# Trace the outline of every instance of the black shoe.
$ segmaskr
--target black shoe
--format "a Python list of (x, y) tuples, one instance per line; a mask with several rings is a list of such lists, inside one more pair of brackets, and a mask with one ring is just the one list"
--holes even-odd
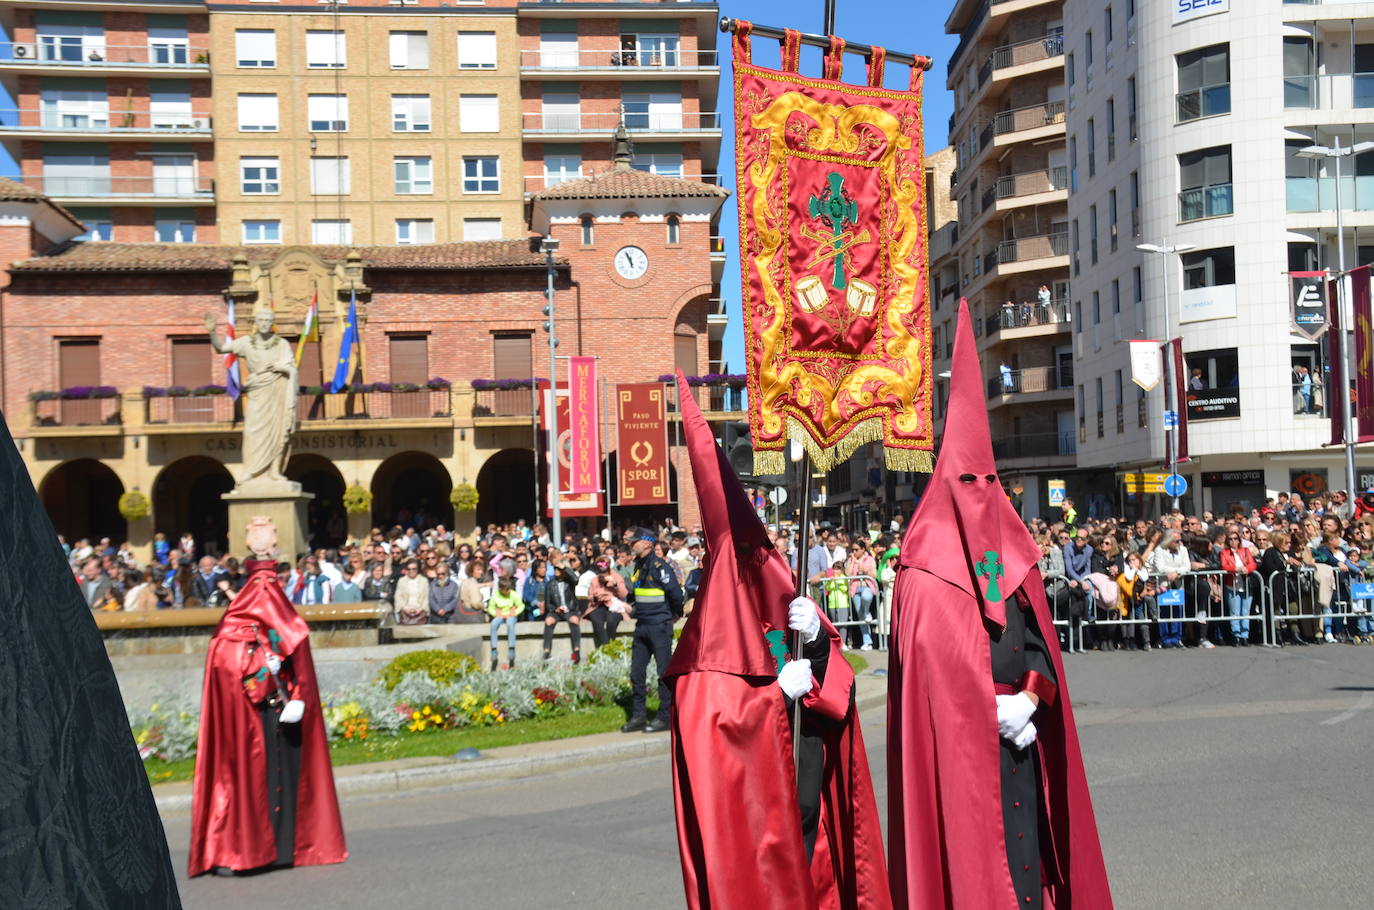
[(647, 724), (644, 728), (644, 733), (653, 733), (665, 731), (669, 729), (669, 725), (666, 719), (661, 716), (657, 716), (654, 720)]
[(1250, 647), (1250, 642), (1248, 638), (1240, 639), (1240, 646), (1245, 647)]
[(646, 719), (643, 717), (632, 718), (620, 728), (622, 733), (643, 732), (646, 728)]
[(497, 670), (498, 662), (498, 658), (493, 654), (490, 661), (490, 672), (494, 672)]
[(231, 868), (223, 866), (214, 866), (211, 871), (215, 876), (224, 877), (232, 877), (236, 874)]

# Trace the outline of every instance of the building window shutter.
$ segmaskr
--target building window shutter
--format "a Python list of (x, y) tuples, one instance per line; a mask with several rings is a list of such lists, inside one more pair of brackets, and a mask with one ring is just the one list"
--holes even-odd
[[(101, 385), (99, 339), (74, 339), (59, 342), (59, 384), (62, 389)], [(97, 399), (75, 399), (61, 401), (61, 422), (66, 425), (95, 424), (100, 422), (101, 401)]]
[[(191, 389), (207, 385), (213, 382), (212, 353), (208, 339), (172, 339), (172, 385)], [(172, 399), (173, 407), (173, 419), (177, 422), (212, 422), (214, 418), (213, 412), (214, 396), (200, 397), (181, 397)]]
[[(493, 379), (533, 379), (533, 364), (532, 337), (527, 334), (514, 335), (498, 335), (493, 337)], [(507, 416), (529, 415), (531, 411), (531, 391), (526, 389), (493, 392), (494, 398), (491, 407), (494, 415)]]
[(698, 375), (698, 348), (696, 335), (674, 335), (674, 366), (689, 377)]

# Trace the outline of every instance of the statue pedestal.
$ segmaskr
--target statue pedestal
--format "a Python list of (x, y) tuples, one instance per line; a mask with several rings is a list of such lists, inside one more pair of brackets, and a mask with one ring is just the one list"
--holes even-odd
[(253, 518), (261, 516), (271, 519), (277, 530), (281, 559), (294, 565), (299, 555), (307, 552), (307, 503), (314, 499), (314, 494), (302, 492), (299, 484), (293, 482), (271, 483), (259, 480), (242, 485), (220, 496), (228, 504), (228, 521), (231, 540), (235, 533), (247, 527)]

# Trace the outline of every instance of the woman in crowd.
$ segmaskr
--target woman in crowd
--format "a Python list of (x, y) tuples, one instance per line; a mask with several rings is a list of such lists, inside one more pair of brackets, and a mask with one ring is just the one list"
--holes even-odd
[(362, 600), (366, 602), (385, 602), (389, 605), (393, 598), (395, 580), (387, 571), (386, 563), (378, 561), (373, 563), (362, 586)]
[(1288, 555), (1289, 535), (1278, 531), (1258, 530), (1254, 538), (1259, 549), (1257, 571), (1268, 597), (1271, 613), (1266, 619), (1276, 637), (1281, 636), (1284, 644), (1307, 645), (1305, 638), (1300, 632), (1297, 620), (1281, 621), (1279, 617), (1285, 617), (1296, 611), (1295, 606), (1297, 586), (1293, 571), (1301, 563)]
[[(867, 539), (859, 535), (850, 546), (844, 574), (850, 576), (849, 593), (853, 619), (862, 623), (858, 628), (861, 632), (861, 650), (872, 650), (871, 616), (877, 593), (876, 565)], [(855, 638), (849, 636), (851, 644)]]
[[(1072, 654), (1076, 649), (1070, 625), (1070, 595), (1064, 568), (1063, 552), (1054, 542), (1047, 530), (1038, 534), (1036, 541), (1042, 555), (1037, 563), (1045, 588), (1046, 597), (1059, 634), (1061, 649)], [(1065, 625), (1059, 626), (1062, 621)]]
[(396, 581), (392, 599), (397, 623), (408, 625), (427, 624), (429, 620), (429, 580), (421, 574), (419, 561), (414, 558), (406, 560), (403, 576)]
[(1237, 529), (1226, 533), (1224, 546), (1220, 554), (1220, 565), (1225, 574), (1222, 579), (1227, 612), (1231, 619), (1230, 629), (1232, 637), (1231, 646), (1249, 646), (1251, 626), (1250, 614), (1252, 601), (1249, 581), (1258, 568), (1249, 549), (1242, 544), (1243, 538)]
[(569, 623), (571, 643), (571, 660), (575, 664), (580, 662), (581, 612), (577, 607), (576, 596), (577, 575), (571, 564), (575, 559), (580, 566), (580, 558), (575, 555), (563, 556), (555, 549), (550, 549), (550, 567), (545, 585), (545, 610), (543, 637), (543, 661), (550, 660), (552, 652), (552, 640), (556, 625), (561, 620)]
[(542, 619), (546, 611), (547, 586), (548, 582), (548, 565), (546, 559), (536, 559), (531, 565), (520, 592), (525, 608), (522, 619), (533, 621)]
[(459, 585), (451, 579), (451, 571), (447, 561), (439, 561), (436, 567), (434, 578), (429, 581), (429, 596), (428, 603), (430, 624), (448, 624), (457, 609), (459, 598)]
[(614, 638), (621, 618), (626, 614), (628, 590), (624, 577), (611, 569), (609, 560), (602, 558), (596, 565), (596, 573), (588, 588), (588, 606), (585, 616), (592, 624), (595, 646), (600, 648)]
[(142, 572), (135, 568), (127, 568), (123, 574), (124, 584), (123, 611), (149, 611), (157, 609), (157, 599), (153, 585), (148, 582)]
[(1140, 554), (1133, 552), (1125, 554), (1125, 566), (1115, 580), (1119, 590), (1118, 607), (1121, 618), (1132, 623), (1122, 636), (1127, 650), (1150, 650), (1150, 627), (1144, 590), (1147, 577)]

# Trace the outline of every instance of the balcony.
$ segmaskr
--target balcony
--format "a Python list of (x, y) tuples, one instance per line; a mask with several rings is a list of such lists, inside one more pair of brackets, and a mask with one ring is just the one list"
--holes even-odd
[[(297, 398), (297, 415), (303, 426), (320, 421), (442, 419), (447, 422), (453, 413), (450, 389), (420, 389), (413, 391), (378, 391), (332, 394), (320, 392), (302, 392)], [(216, 424), (236, 422), (242, 419), (241, 401), (221, 393), (204, 395), (144, 397), (144, 423), (150, 427), (196, 424)]]
[(1064, 35), (1060, 33), (1046, 35), (1017, 43), (1001, 46), (995, 49), (990, 58), (993, 72), (1058, 58), (1064, 56)]
[(713, 283), (719, 284), (722, 279), (725, 266), (728, 257), (723, 236), (717, 235), (712, 235), (709, 242), (710, 260)]
[(121, 422), (120, 399), (116, 396), (111, 397), (63, 399), (51, 398), (30, 401), (30, 412), (31, 426), (38, 428), (65, 428), (118, 426)]
[[(526, 136), (579, 138), (591, 135), (611, 136), (620, 122), (621, 114), (617, 112), (588, 113), (558, 112), (526, 112), (523, 116), (523, 131)], [(626, 127), (638, 138), (658, 135), (680, 137), (695, 134), (719, 138), (721, 126), (720, 115), (716, 112), (675, 111), (632, 112), (624, 115)]]
[(1050, 193), (1067, 191), (1068, 183), (1067, 167), (1061, 166), (999, 177), (994, 187), (995, 196), (998, 201), (1018, 199)]
[(714, 340), (720, 339), (729, 323), (729, 316), (726, 301), (722, 298), (709, 298), (708, 303), (707, 318), (706, 316), (709, 337)]
[(1179, 210), (1179, 222), (1182, 223), (1217, 217), (1230, 216), (1233, 212), (1232, 183), (1223, 184), (1185, 190), (1178, 194)]
[[(733, 379), (724, 379), (704, 377), (688, 377), (690, 387), (702, 411), (711, 417), (718, 418), (742, 417), (747, 410), (747, 389), (744, 384), (744, 376), (737, 376)], [(668, 414), (674, 418), (678, 417), (675, 393), (668, 403)], [(675, 377), (664, 376), (660, 379), (666, 382)]]
[(993, 451), (995, 459), (1000, 462), (1013, 459), (1071, 457), (1076, 455), (1076, 440), (1074, 432), (1067, 433), (1034, 433), (998, 439), (993, 441)]
[(1063, 127), (1065, 120), (1065, 104), (1061, 101), (1053, 101), (1012, 110), (999, 112), (993, 120), (993, 134), (996, 140), (1012, 134), (1044, 129), (1050, 127)]
[(1003, 241), (998, 246), (996, 252), (996, 263), (1000, 266), (1068, 255), (1069, 243), (1069, 236), (1067, 232), (1033, 236)]
[(1046, 306), (1037, 301), (1024, 301), (1018, 305), (1003, 306), (998, 313), (985, 317), (985, 336), (990, 337), (996, 333), (1005, 330), (1047, 327), (1067, 327), (1070, 322), (1070, 311), (1066, 297), (1052, 298)]
[(499, 423), (514, 417), (517, 422), (530, 423), (535, 413), (535, 392), (529, 387), (509, 389), (479, 389), (474, 392), (473, 417), (477, 419), (495, 419)]
[(150, 43), (134, 45), (109, 45), (87, 41), (49, 37), (34, 43), (17, 43), (0, 47), (0, 70), (24, 70), (52, 74), (141, 73), (151, 75), (184, 75), (210, 72), (209, 53), (205, 48), (192, 48), (180, 43)]
[(536, 75), (546, 79), (565, 75), (571, 78), (579, 78), (598, 73), (614, 75), (617, 79), (652, 80), (674, 75), (719, 75), (718, 52), (713, 50), (688, 50), (666, 48), (639, 50), (595, 50), (529, 49), (520, 51), (521, 73)]
[(1284, 110), (1338, 110), (1374, 108), (1374, 73), (1283, 76)]
[(1000, 396), (1002, 403), (1013, 400), (1016, 396), (1071, 391), (1073, 382), (1072, 364), (1065, 364), (1059, 367), (1051, 366), (1031, 367), (1018, 370), (999, 371), (999, 375), (987, 381), (987, 397), (995, 402)]
[(188, 138), (209, 138), (212, 134), (210, 114), (135, 111), (83, 110), (46, 108), (0, 109), (0, 133), (38, 138), (94, 138), (106, 140), (114, 136), (135, 136), (139, 138), (181, 142)]
[[(525, 175), (524, 180), (524, 193), (529, 194), (538, 193), (545, 189), (590, 175), (589, 173), (567, 176), (542, 174), (538, 175)], [(652, 172), (662, 176), (668, 176), (697, 181), (711, 185), (721, 185), (722, 175), (714, 173), (690, 172), (674, 173), (660, 169)]]
[(151, 177), (97, 176), (59, 176), (23, 175), (8, 178), (65, 203), (107, 203), (113, 200), (154, 200), (161, 203), (187, 202), (213, 204), (215, 196), (213, 179), (208, 177), (182, 177), (160, 176)]

